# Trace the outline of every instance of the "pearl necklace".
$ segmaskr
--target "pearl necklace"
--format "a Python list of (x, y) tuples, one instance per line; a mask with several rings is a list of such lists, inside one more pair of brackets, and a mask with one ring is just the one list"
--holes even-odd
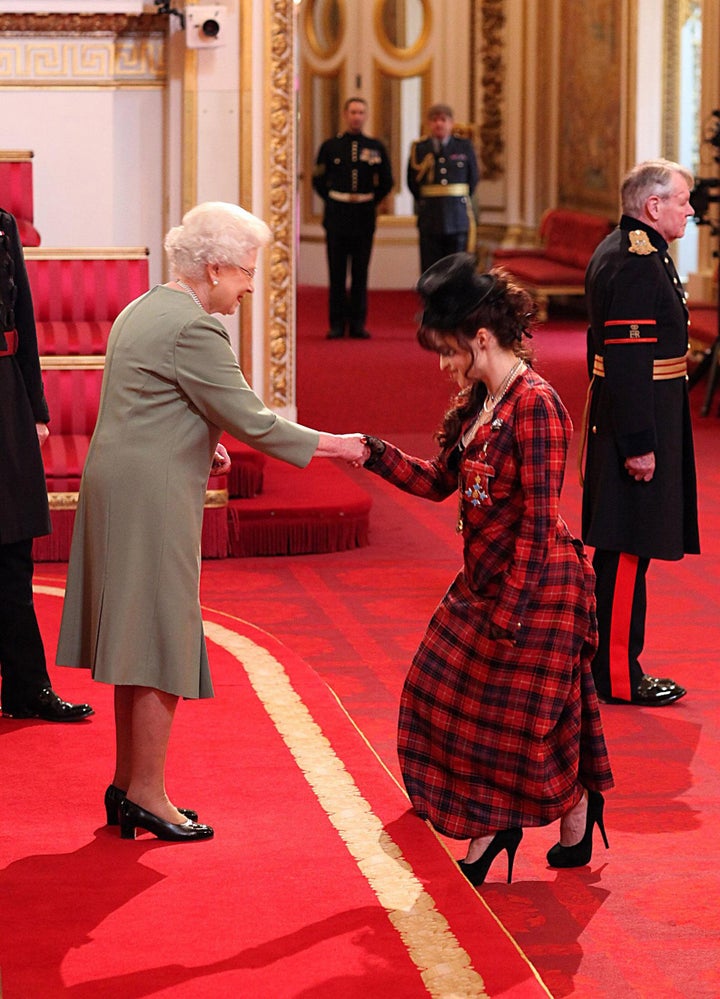
[(199, 307), (205, 311), (203, 306), (199, 298), (195, 292), (191, 287), (181, 280), (177, 279), (175, 283), (186, 292), (190, 295), (193, 300)]
[[(524, 370), (525, 364), (523, 359), (519, 359), (507, 374), (496, 394), (488, 393), (474, 421), (461, 437), (461, 448), (466, 448), (477, 432), (481, 423), (488, 422), (485, 417), (491, 415), (505, 396), (516, 376)], [(486, 405), (490, 399), (490, 406)]]
[(516, 375), (520, 373), (524, 368), (524, 362), (521, 357), (511, 368), (495, 394), (488, 392), (483, 402), (482, 411), (487, 414), (491, 413), (501, 401), (504, 397)]

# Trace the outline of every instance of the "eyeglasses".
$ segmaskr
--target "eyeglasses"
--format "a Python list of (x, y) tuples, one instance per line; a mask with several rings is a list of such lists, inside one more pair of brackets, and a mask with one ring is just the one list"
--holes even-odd
[(238, 269), (248, 276), (252, 281), (255, 276), (257, 268), (249, 269), (238, 264)]

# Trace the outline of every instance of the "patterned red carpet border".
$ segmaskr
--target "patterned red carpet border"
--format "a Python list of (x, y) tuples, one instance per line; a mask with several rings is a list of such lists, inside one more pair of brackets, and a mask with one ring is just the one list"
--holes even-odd
[[(111, 689), (92, 683), (86, 674), (59, 669), (53, 679), (66, 696), (92, 700), (97, 712), (90, 722), (69, 726), (0, 721), (5, 812), (23, 818), (4, 825), (2, 840), (0, 947), (4, 999), (53, 996), (359, 997), (383, 995), (528, 999), (549, 995), (526, 958), (461, 874), (437, 837), (408, 810), (407, 799), (325, 685), (304, 662), (268, 634), (234, 617), (204, 608), (216, 694), (212, 701), (181, 703), (170, 753), (171, 794), (216, 826), (216, 839), (204, 844), (163, 844), (146, 834), (131, 843), (103, 824), (102, 799), (112, 755)], [(37, 600), (49, 648), (56, 638), (62, 588), (45, 585), (39, 572)]]

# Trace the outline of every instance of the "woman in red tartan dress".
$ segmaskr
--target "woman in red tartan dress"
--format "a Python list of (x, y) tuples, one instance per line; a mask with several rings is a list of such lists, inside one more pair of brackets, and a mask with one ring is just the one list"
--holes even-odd
[(366, 437), (371, 454), (366, 466), (409, 493), (436, 501), (459, 494), (459, 524), (464, 539), (464, 564), (434, 614), (406, 678), (400, 706), (398, 745), (403, 777), (416, 813), (448, 837), (471, 839), (462, 869), (473, 883), (481, 884), (494, 857), (504, 849), (508, 855), (508, 881), (523, 826), (541, 826), (560, 818), (560, 841), (547, 855), (552, 867), (582, 866), (591, 860), (593, 827), (597, 822), (604, 836), (602, 791), (613, 785), (590, 666), (597, 643), (593, 574), (580, 542), (572, 537), (557, 510), (573, 424), (555, 390), (532, 370), (524, 343), (535, 311), (529, 295), (496, 271), (480, 275), (470, 254), (455, 254), (428, 268), (417, 286), (426, 306), (418, 336), (421, 345), (440, 354), (440, 369), (448, 369), (462, 389), (438, 436), (442, 452), (431, 461), (410, 457), (386, 442)]

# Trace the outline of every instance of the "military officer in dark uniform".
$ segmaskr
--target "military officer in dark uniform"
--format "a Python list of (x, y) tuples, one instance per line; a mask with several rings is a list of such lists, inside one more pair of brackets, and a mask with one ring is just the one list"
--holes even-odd
[(644, 644), (646, 600), (645, 578), (650, 559), (679, 560), (686, 554), (699, 553), (695, 467), (686, 373), (688, 316), (683, 289), (668, 250), (668, 243), (683, 236), (688, 218), (694, 214), (689, 200), (693, 177), (684, 167), (664, 159), (638, 164), (624, 179), (621, 192), (623, 214), (618, 227), (601, 242), (587, 267), (586, 288), (590, 322), (588, 333), (588, 364), (591, 381), (582, 521), (584, 542), (593, 548), (600, 644), (592, 669), (599, 696), (607, 702), (657, 706), (671, 704), (687, 692), (676, 681), (646, 675), (638, 660)]
[(15, 218), (0, 208), (0, 671), (2, 679), (0, 701), (4, 718), (38, 718), (49, 721), (76, 721), (94, 713), (89, 704), (72, 704), (61, 699), (51, 687), (33, 602), (32, 579), (33, 573), (32, 538), (50, 533), (48, 502), (40, 445), (47, 439), (49, 415), (43, 391), (31, 295)]
[(467, 251), (469, 231), (475, 224), (472, 197), (479, 178), (479, 171), (472, 143), (467, 139), (453, 135), (454, 120), (452, 108), (445, 104), (436, 104), (430, 107), (427, 118), (430, 133), (412, 144), (407, 170), (407, 184), (415, 200), (420, 245), (421, 267), (422, 273), (438, 260), (450, 254)]
[[(377, 207), (392, 189), (393, 181), (391, 166), (386, 149), (379, 140), (364, 135), (362, 130), (367, 116), (367, 102), (362, 98), (354, 97), (346, 100), (343, 111), (347, 130), (323, 143), (319, 150), (313, 175), (313, 188), (323, 200), (329, 274), (329, 340), (343, 337), (347, 326), (350, 337), (366, 340), (370, 335), (365, 327), (367, 312), (367, 279), (375, 229)], [(351, 270), (351, 282), (349, 298), (346, 289), (348, 262)]]

